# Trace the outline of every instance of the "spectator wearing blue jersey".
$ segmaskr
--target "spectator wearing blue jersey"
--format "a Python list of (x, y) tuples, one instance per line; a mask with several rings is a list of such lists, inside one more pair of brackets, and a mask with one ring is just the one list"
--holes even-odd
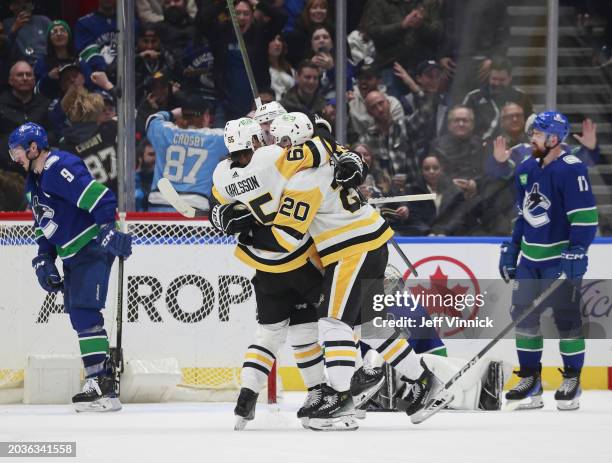
[[(116, 16), (116, 0), (99, 0), (99, 9), (78, 19), (75, 28), (75, 46), (82, 60), (86, 62), (93, 60), (99, 61), (101, 57), (107, 67), (113, 66), (117, 56), (118, 48), (118, 32)], [(97, 67), (96, 70), (104, 70)]]
[(516, 325), (516, 345), (520, 367), (520, 382), (506, 394), (506, 399), (520, 408), (543, 408), (541, 370), (541, 360), (543, 349), (543, 336), (540, 327), (540, 318), (545, 308), (552, 307), (554, 320), (560, 337), (559, 348), (563, 362), (563, 382), (555, 394), (558, 410), (574, 410), (579, 408), (580, 377), (585, 355), (585, 344), (580, 303), (581, 283), (588, 266), (587, 252), (596, 234), (598, 223), (598, 213), (587, 169), (583, 162), (567, 150), (562, 143), (570, 132), (569, 120), (563, 114), (551, 111), (538, 114), (534, 120), (531, 132), (532, 156), (520, 164), (514, 177), (517, 194), (518, 217), (515, 223), (511, 240), (502, 244), (499, 266), (501, 276), (507, 282), (514, 279), (511, 316), (515, 319), (524, 313), (534, 299), (564, 273), (568, 279), (529, 315)]
[(180, 195), (192, 206), (204, 210), (208, 210), (212, 186), (212, 174), (219, 161), (227, 156), (227, 152), (223, 137), (223, 130), (210, 128), (213, 124), (211, 109), (206, 100), (196, 95), (186, 95), (182, 106), (169, 112), (163, 111), (151, 115), (146, 122), (146, 137), (154, 147), (156, 159), (151, 192), (149, 196), (149, 211), (158, 212), (175, 211), (162, 196), (157, 187), (158, 180), (163, 177), (168, 179)]
[[(110, 358), (109, 341), (101, 311), (105, 305), (111, 268), (115, 257), (126, 258), (131, 254), (131, 236), (117, 230), (115, 220), (117, 200), (110, 190), (94, 180), (81, 160), (72, 153), (50, 149), (46, 132), (40, 125), (26, 122), (10, 134), (8, 146), (11, 158), (27, 172), (26, 196), (33, 213), (38, 252), (32, 264), (40, 285), (48, 293), (64, 292), (64, 308), (77, 335), (86, 379), (82, 392), (75, 395), (72, 400), (77, 411), (109, 411), (122, 409), (117, 396), (113, 369)], [(57, 257), (62, 259), (63, 280), (55, 263)]]
[(9, 0), (9, 9), (14, 15), (4, 20), (3, 25), (8, 34), (8, 40), (12, 53), (11, 59), (13, 62), (19, 60), (24, 60), (33, 66), (37, 60), (42, 58), (46, 55), (47, 49), (46, 45), (47, 31), (50, 21), (46, 16), (31, 14), (34, 8), (32, 0)]

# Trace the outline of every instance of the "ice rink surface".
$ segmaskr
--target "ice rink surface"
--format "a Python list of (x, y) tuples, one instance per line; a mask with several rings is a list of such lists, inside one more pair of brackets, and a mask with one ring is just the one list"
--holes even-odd
[[(76, 414), (69, 405), (0, 405), (0, 441), (77, 441), (77, 458), (52, 458), (53, 462), (123, 462), (136, 463), (223, 462), (252, 463), (256, 462), (303, 463), (383, 462), (472, 463), (533, 462), (612, 463), (612, 391), (587, 391), (582, 395), (581, 408), (578, 412), (560, 412), (556, 410), (551, 392), (545, 393), (545, 409), (536, 411), (508, 412), (442, 412), (419, 426), (412, 425), (404, 413), (369, 413), (356, 432), (314, 432), (303, 429), (294, 414), (304, 396), (299, 393), (285, 393), (283, 402), (277, 407), (259, 404), (255, 420), (242, 432), (233, 431), (233, 404), (219, 403), (128, 404), (118, 413), (90, 414)], [(41, 462), (40, 458), (0, 458), (0, 461)]]

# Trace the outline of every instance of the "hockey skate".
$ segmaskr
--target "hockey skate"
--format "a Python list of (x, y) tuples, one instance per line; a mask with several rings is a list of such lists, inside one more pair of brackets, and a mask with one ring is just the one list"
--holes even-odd
[[(398, 401), (398, 408), (405, 410), (409, 417), (423, 408), (431, 397), (435, 396), (442, 386), (442, 383), (437, 379), (433, 373), (427, 366), (422, 359), (421, 364), (424, 370), (421, 375), (417, 380), (407, 380), (398, 392), (400, 398)], [(452, 396), (448, 401), (452, 400)]]
[(322, 397), (319, 406), (310, 413), (308, 424), (309, 428), (316, 431), (350, 431), (358, 429), (358, 425), (355, 419), (355, 410), (352, 397), (349, 391), (339, 392), (327, 385), (322, 385)]
[(246, 388), (241, 388), (234, 412), (236, 418), (234, 430), (243, 430), (248, 422), (253, 420), (255, 415), (255, 409), (258, 397), (258, 393), (256, 393), (250, 389)]
[(563, 381), (559, 388), (555, 393), (554, 397), (557, 402), (557, 409), (563, 411), (577, 410), (579, 407), (579, 398), (581, 394), (580, 379), (580, 370), (565, 368), (565, 371), (559, 369), (563, 377)]
[(539, 369), (530, 369), (522, 368), (516, 373), (521, 379), (517, 385), (506, 393), (506, 404), (504, 408), (507, 411), (533, 409), (543, 408), (544, 405), (542, 397), (543, 392), (541, 380), (541, 373)]
[(504, 384), (502, 362), (492, 361), (489, 364), (486, 378), (482, 385), (478, 406), (479, 409), (488, 411), (501, 409), (503, 385)]
[(301, 408), (298, 410), (297, 415), (298, 419), (300, 419), (304, 428), (308, 429), (309, 416), (311, 412), (320, 406), (322, 399), (323, 394), (322, 391), (322, 384), (308, 389), (308, 392), (305, 400)]
[(381, 388), (385, 379), (383, 368), (379, 367), (372, 368), (362, 367), (356, 370), (351, 379), (350, 390), (353, 400), (355, 408), (359, 410), (365, 410), (368, 402)]
[(72, 401), (77, 412), (97, 412), (116, 411), (121, 410), (122, 405), (116, 393), (114, 376), (105, 375), (87, 378), (81, 392), (72, 397)]

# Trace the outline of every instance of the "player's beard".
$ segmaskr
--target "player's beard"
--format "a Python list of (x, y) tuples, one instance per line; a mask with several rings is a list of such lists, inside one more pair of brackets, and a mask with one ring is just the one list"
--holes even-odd
[(546, 148), (540, 148), (537, 144), (532, 142), (531, 144), (532, 146), (532, 156), (537, 159), (540, 159), (546, 156), (547, 152), (546, 153)]

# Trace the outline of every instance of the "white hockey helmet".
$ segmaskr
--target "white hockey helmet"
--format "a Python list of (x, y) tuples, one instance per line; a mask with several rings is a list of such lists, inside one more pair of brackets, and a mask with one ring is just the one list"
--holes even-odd
[(287, 113), (286, 109), (277, 101), (272, 101), (268, 103), (263, 105), (256, 109), (253, 118), (260, 124), (273, 121), (277, 117)]
[(314, 134), (313, 124), (306, 114), (299, 112), (290, 112), (275, 118), (270, 127), (270, 132), (274, 137), (277, 144), (285, 143), (287, 139), (291, 141), (291, 145), (299, 145), (304, 143), (312, 138)]
[(228, 121), (225, 126), (224, 133), (224, 142), (229, 152), (231, 153), (242, 150), (249, 149), (255, 149), (253, 142), (254, 138), (258, 140), (261, 145), (263, 145), (263, 134), (260, 125), (253, 119), (247, 117), (243, 117), (238, 119)]

